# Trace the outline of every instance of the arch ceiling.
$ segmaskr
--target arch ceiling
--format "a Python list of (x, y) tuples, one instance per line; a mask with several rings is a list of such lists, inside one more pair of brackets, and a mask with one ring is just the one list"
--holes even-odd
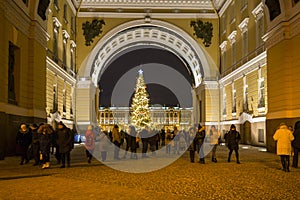
[(210, 10), (214, 10), (214, 8), (219, 9), (223, 4), (226, 0), (74, 0), (75, 7), (83, 10), (84, 11), (94, 11), (98, 9), (111, 8), (116, 8), (119, 13), (121, 11), (118, 9), (136, 9), (140, 8), (157, 9), (173, 9), (182, 10), (186, 9), (191, 10), (204, 11), (209, 12)]

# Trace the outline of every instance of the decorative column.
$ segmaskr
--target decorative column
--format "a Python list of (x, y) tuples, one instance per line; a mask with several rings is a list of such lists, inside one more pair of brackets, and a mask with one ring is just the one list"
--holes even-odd
[(77, 130), (82, 133), (86, 131), (88, 125), (91, 124), (95, 126), (97, 125), (96, 112), (96, 100), (95, 96), (97, 88), (94, 84), (90, 79), (89, 77), (87, 78), (80, 78), (77, 83), (76, 92), (76, 118)]

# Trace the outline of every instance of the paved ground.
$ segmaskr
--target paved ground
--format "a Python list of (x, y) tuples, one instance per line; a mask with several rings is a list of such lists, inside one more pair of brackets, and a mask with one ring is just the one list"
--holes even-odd
[[(92, 164), (88, 164), (85, 159), (83, 146), (79, 145), (72, 152), (72, 164), (70, 168), (60, 169), (53, 158), (51, 168), (44, 170), (39, 167), (32, 166), (32, 161), (28, 164), (20, 166), (18, 157), (8, 157), (4, 160), (0, 162), (0, 199), (168, 199), (286, 199), (300, 199), (300, 190), (299, 186), (300, 176), (300, 169), (291, 168), (291, 173), (284, 173), (280, 168), (279, 157), (270, 153), (259, 151), (261, 149), (247, 146), (241, 146), (240, 150), (241, 164), (239, 165), (234, 162), (227, 163), (227, 149), (222, 145), (218, 150), (218, 163), (212, 163), (209, 158), (210, 154), (206, 157), (206, 164), (190, 163), (188, 157), (188, 152), (184, 153), (180, 158), (165, 168), (146, 173), (131, 173), (119, 171), (107, 166), (96, 160), (93, 160)], [(130, 162), (133, 165), (140, 165), (142, 158), (137, 161), (132, 160), (120, 161), (107, 160), (107, 163), (113, 166), (119, 163), (125, 164)], [(158, 159), (152, 161), (151, 158), (142, 159), (151, 166), (151, 162), (162, 162), (175, 157), (157, 155)]]

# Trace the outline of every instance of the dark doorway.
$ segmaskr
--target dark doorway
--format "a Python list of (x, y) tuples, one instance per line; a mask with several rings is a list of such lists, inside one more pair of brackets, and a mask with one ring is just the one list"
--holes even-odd
[(241, 125), (242, 127), (241, 126), (241, 131), (242, 143), (245, 144), (249, 144), (250, 146), (251, 142), (251, 123), (248, 121), (245, 122), (245, 123)]

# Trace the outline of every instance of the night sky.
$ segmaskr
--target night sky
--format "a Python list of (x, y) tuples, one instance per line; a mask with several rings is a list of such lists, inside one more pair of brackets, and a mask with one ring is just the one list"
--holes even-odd
[[(108, 66), (102, 75), (99, 80), (99, 88), (101, 89), (100, 98), (100, 106), (107, 107), (112, 106), (111, 103), (112, 93), (119, 79), (126, 73), (133, 68), (138, 66), (142, 66), (148, 63), (156, 63), (165, 65), (170, 67), (180, 73), (187, 80), (190, 85), (194, 82), (185, 64), (176, 56), (171, 52), (157, 47), (153, 48), (149, 47), (145, 48), (133, 49), (125, 53), (113, 60)], [(168, 88), (162, 85), (154, 83), (146, 84), (150, 99), (150, 105), (158, 104), (168, 106), (176, 106), (179, 104), (178, 100), (173, 92)], [(174, 77), (164, 77), (167, 79), (171, 79)], [(160, 73), (159, 71), (154, 73)], [(130, 95), (133, 96), (133, 93)], [(122, 98), (121, 96), (118, 98)]]

